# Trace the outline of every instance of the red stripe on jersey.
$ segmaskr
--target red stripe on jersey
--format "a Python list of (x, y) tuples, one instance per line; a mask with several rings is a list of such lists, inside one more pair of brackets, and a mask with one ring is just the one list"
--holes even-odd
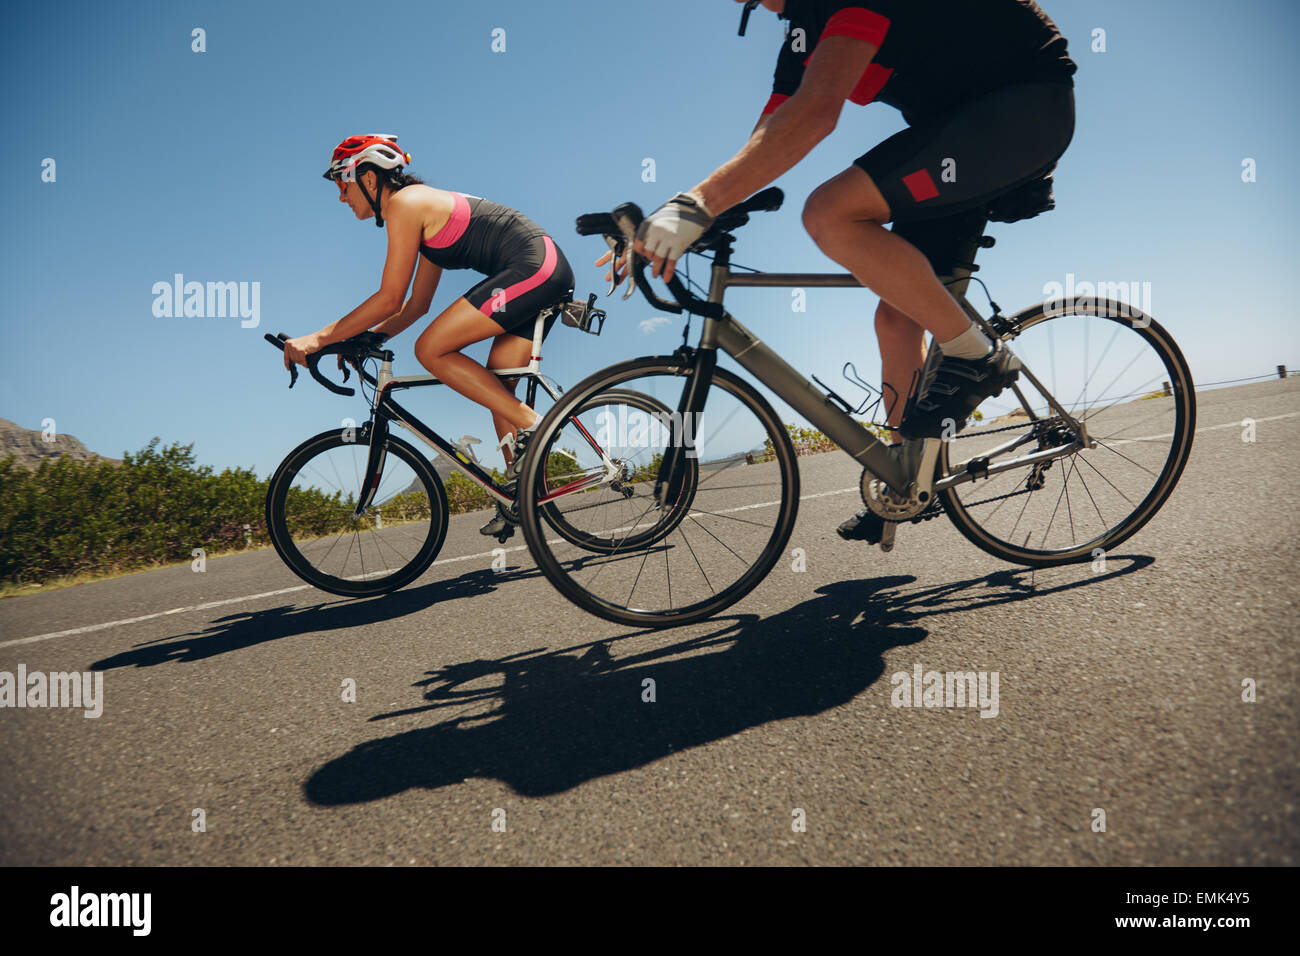
[(890, 19), (873, 11), (858, 7), (852, 7), (840, 10), (831, 17), (819, 40), (823, 40), (830, 36), (844, 36), (864, 40), (878, 47), (881, 45), (890, 26)]
[(773, 93), (762, 112), (762, 115), (767, 115), (775, 112), (779, 106), (790, 97), (787, 95)]
[(923, 168), (915, 172), (903, 177), (902, 181), (907, 187), (916, 202), (920, 202), (937, 197), (939, 193), (929, 172)]
[(879, 94), (892, 75), (893, 69), (872, 62), (866, 69), (849, 96), (850, 101), (859, 105), (867, 105)]

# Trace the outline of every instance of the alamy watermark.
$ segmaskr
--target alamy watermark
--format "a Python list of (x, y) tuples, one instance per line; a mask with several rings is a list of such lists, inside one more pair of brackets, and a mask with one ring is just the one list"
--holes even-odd
[(891, 703), (893, 707), (934, 708), (970, 707), (979, 709), (981, 718), (997, 717), (999, 710), (999, 672), (973, 671), (924, 671), (921, 663), (916, 663), (911, 673), (898, 671), (890, 677), (894, 688), (891, 694)]
[(1099, 314), (1104, 316), (1130, 319), (1135, 328), (1147, 328), (1151, 321), (1151, 282), (1076, 282), (1075, 273), (1067, 273), (1065, 284), (1053, 281), (1043, 285), (1043, 294), (1046, 299), (1045, 314), (1049, 317), (1055, 317), (1077, 310)]
[(57, 927), (129, 927), (135, 936), (148, 936), (151, 930), (151, 893), (82, 893), (78, 885), (73, 885), (68, 893), (57, 893), (51, 896), (50, 925)]
[(19, 664), (16, 673), (0, 670), (0, 708), (83, 708), (85, 718), (99, 718), (103, 712), (103, 672), (28, 672), (25, 664)]
[(620, 406), (617, 410), (607, 407), (602, 409), (598, 416), (598, 431), (596, 442), (603, 447), (614, 446), (624, 448), (647, 448), (684, 447), (687, 458), (698, 458), (703, 446), (697, 441), (701, 413), (651, 412)]
[(185, 281), (182, 273), (176, 273), (171, 282), (161, 281), (153, 283), (152, 293), (155, 297), (152, 308), (153, 315), (160, 318), (187, 317), (209, 318), (240, 317), (242, 328), (256, 328), (260, 323), (260, 282), (211, 282)]

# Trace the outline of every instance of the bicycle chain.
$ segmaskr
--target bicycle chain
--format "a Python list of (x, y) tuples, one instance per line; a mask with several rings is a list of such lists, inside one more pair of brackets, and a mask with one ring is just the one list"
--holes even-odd
[[(923, 521), (931, 520), (944, 512), (937, 495), (933, 502), (923, 511), (909, 520), (910, 523), (919, 523)], [(963, 507), (970, 508), (985, 504), (992, 503), (1032, 492), (1027, 488), (975, 502), (963, 503)], [(964, 438), (975, 437), (1005, 431), (1023, 429), (1025, 424), (1016, 424), (993, 429), (982, 430), (978, 432), (965, 435), (956, 435), (955, 438)]]

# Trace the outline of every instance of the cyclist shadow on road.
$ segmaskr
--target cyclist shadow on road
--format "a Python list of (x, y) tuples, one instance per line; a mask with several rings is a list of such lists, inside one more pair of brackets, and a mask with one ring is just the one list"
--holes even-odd
[[(1081, 574), (1056, 585), (1036, 586), (1031, 571), (1018, 569), (912, 591), (902, 590), (916, 578), (901, 576), (837, 582), (817, 589), (817, 596), (770, 618), (749, 614), (713, 620), (713, 630), (674, 644), (660, 640), (673, 631), (641, 631), (552, 651), (530, 651), (494, 660), (465, 661), (432, 671), (414, 686), (425, 688), (423, 705), (370, 718), (375, 721), (455, 708), (462, 712), (433, 726), (363, 743), (317, 770), (302, 787), (311, 804), (330, 806), (381, 799), (414, 787), (438, 789), (478, 776), (500, 779), (524, 797), (546, 796), (774, 721), (820, 713), (848, 702), (874, 685), (884, 672), (884, 651), (922, 641), (929, 633), (921, 624), (925, 617), (1026, 600), (1089, 586), (1147, 567), (1153, 558), (1112, 555), (1107, 573)], [(874, 691), (888, 701), (889, 686)]]
[(506, 584), (540, 575), (534, 566), (498, 571), (487, 569), (471, 571), (454, 578), (408, 588), (377, 598), (361, 600), (331, 597), (324, 602), (308, 606), (283, 605), (256, 611), (238, 613), (214, 619), (208, 628), (143, 643), (130, 650), (100, 660), (90, 665), (90, 670), (101, 671), (122, 667), (146, 667), (170, 662), (194, 662), (225, 653), (288, 637), (320, 632), (341, 631), (392, 622), (407, 615), (425, 612), (432, 604), (487, 594)]

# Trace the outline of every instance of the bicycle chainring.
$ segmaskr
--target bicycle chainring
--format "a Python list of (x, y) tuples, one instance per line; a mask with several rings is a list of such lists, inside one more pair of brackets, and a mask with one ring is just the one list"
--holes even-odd
[(864, 503), (870, 511), (886, 521), (895, 522), (907, 521), (919, 514), (930, 504), (907, 496), (896, 494), (881, 480), (873, 477), (870, 472), (864, 470), (861, 480), (860, 490)]

